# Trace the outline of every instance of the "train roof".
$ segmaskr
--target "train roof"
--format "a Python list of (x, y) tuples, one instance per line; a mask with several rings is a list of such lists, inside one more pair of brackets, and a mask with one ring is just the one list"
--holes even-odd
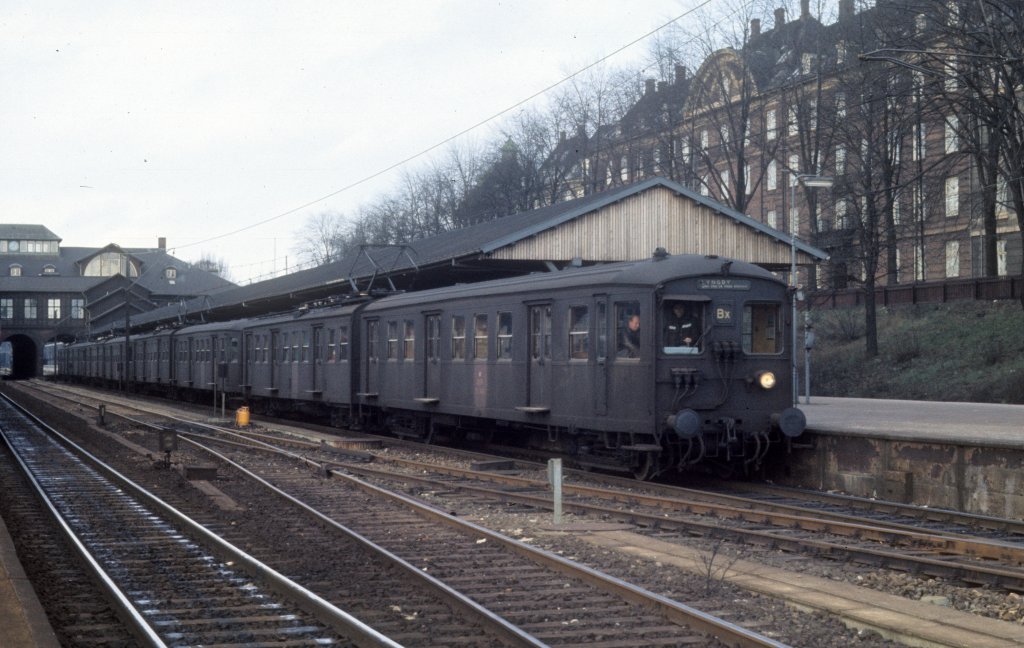
[(367, 312), (398, 305), (428, 302), (442, 302), (450, 299), (483, 296), (500, 293), (569, 289), (582, 286), (612, 285), (654, 288), (669, 281), (689, 277), (723, 275), (759, 279), (783, 285), (783, 281), (770, 272), (755, 264), (713, 255), (658, 255), (648, 260), (616, 263), (566, 269), (549, 273), (536, 273), (523, 276), (394, 295), (378, 300), (367, 307)]

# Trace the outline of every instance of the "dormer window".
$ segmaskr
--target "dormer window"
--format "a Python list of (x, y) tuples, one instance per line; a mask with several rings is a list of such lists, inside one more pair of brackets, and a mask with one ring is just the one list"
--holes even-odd
[(42, 271), (43, 275), (54, 275), (58, 274), (55, 266), (51, 264), (48, 264), (44, 266)]
[(19, 264), (12, 264), (9, 268), (9, 275), (13, 277), (18, 277), (22, 276), (22, 266)]
[(112, 251), (99, 254), (91, 259), (83, 271), (83, 276), (95, 276), (106, 277), (120, 274), (127, 277), (139, 277), (139, 269), (136, 262), (124, 254)]
[(166, 279), (173, 282), (176, 278), (177, 274), (177, 269), (173, 267), (166, 267), (164, 273)]

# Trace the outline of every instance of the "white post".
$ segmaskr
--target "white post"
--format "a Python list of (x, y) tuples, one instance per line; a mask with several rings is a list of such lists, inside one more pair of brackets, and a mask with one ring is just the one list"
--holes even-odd
[(554, 524), (562, 524), (562, 460), (557, 459), (550, 459), (548, 463), (548, 477), (553, 489)]

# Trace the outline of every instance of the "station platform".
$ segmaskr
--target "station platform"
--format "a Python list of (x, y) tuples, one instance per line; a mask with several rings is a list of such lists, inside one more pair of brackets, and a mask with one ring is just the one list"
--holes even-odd
[(997, 404), (818, 397), (812, 395), (810, 404), (805, 404), (802, 398), (799, 407), (806, 415), (808, 431), (824, 435), (835, 434), (883, 439), (970, 445), (980, 447), (1024, 449), (1024, 405)]
[(14, 545), (4, 521), (0, 518), (0, 647), (30, 646), (38, 648), (59, 648), (60, 644), (50, 625), (48, 620), (31, 584), (28, 580), (16, 553)]
[(813, 397), (810, 403), (798, 405), (809, 421), (805, 433), (792, 441), (783, 457), (768, 465), (768, 478), (780, 484), (841, 492), (861, 497), (874, 498), (1003, 518), (1024, 519), (1024, 405)]

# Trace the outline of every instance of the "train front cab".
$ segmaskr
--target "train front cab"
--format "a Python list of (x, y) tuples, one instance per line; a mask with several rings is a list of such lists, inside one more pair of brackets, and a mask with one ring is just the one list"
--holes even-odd
[[(786, 287), (780, 284), (739, 278), (698, 280), (697, 285), (677, 286), (676, 291), (664, 293), (658, 305), (657, 356), (656, 384), (659, 418), (664, 427), (663, 444), (670, 454), (660, 462), (683, 468), (691, 464), (703, 463), (731, 470), (739, 466), (748, 472), (760, 464), (779, 432), (790, 437), (799, 435), (806, 424), (802, 412), (792, 407), (791, 382), (789, 378), (791, 349), (787, 348)], [(679, 338), (677, 305), (691, 316), (698, 333), (683, 343)]]

